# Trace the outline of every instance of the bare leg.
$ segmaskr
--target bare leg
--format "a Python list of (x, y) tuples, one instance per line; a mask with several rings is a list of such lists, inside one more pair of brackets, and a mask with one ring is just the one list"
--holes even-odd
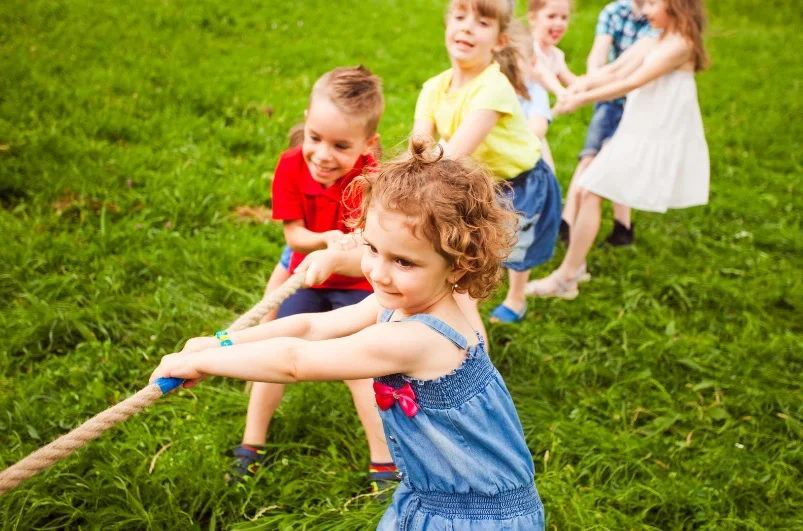
[[(521, 313), (526, 304), (525, 288), (528, 280), (530, 271), (515, 271), (508, 268), (509, 284), (509, 289), (503, 304), (509, 308), (517, 314)], [(491, 320), (495, 322), (499, 321), (492, 317)]]
[(599, 230), (601, 212), (602, 198), (580, 187), (579, 192), (580, 205), (567, 252), (560, 266), (548, 276), (528, 283), (526, 287), (527, 294), (543, 297), (557, 297), (571, 300), (578, 296), (577, 284), (584, 280), (586, 257)]
[(381, 419), (377, 411), (371, 379), (362, 380), (352, 380), (344, 382), (351, 391), (355, 407), (364, 429), (368, 443), (371, 461), (375, 463), (391, 463), (392, 459), (385, 437)]
[[(274, 269), (268, 281), (265, 291), (265, 295), (267, 295), (281, 286), (290, 276), (287, 269), (284, 268), (281, 264), (277, 264)], [(274, 320), (276, 316), (278, 309), (275, 309), (263, 316), (260, 321), (260, 324)]]
[(631, 211), (630, 207), (613, 202), (614, 219), (629, 229), (631, 228)]
[[(277, 263), (266, 285), (264, 296), (266, 296), (281, 286), (290, 276), (288, 270), (283, 267), (280, 263)], [(260, 319), (259, 324), (261, 324), (275, 320), (276, 316), (278, 312), (278, 308), (277, 308), (267, 313)], [(245, 387), (245, 392), (250, 393), (254, 382), (247, 381)], [(270, 415), (268, 418), (268, 424), (270, 420)], [(279, 399), (282, 397), (279, 394)]]
[(594, 157), (589, 156), (581, 158), (574, 172), (567, 194), (562, 214), (562, 219), (568, 224), (573, 227), (579, 211), (580, 206), (579, 189), (576, 183), (578, 179), (594, 159)]
[(251, 391), (247, 413), (245, 430), (242, 443), (247, 444), (265, 444), (268, 427), (275, 411), (278, 407), (284, 393), (285, 385), (271, 383), (255, 382)]
[(488, 338), (486, 330), (478, 309), (478, 302), (476, 299), (472, 299), (467, 293), (455, 293), (455, 300), (466, 318), (473, 329), (480, 333), (486, 345), (486, 350), (490, 351), (490, 347), (488, 342)]
[(563, 261), (557, 270), (558, 277), (564, 281), (572, 281), (581, 265), (586, 262), (586, 257), (599, 231), (601, 215), (602, 198), (584, 189), (580, 189), (580, 208), (573, 229), (569, 247)]

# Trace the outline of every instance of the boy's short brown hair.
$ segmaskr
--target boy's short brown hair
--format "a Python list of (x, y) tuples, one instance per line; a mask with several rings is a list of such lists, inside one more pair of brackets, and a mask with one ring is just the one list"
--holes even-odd
[(375, 134), (384, 109), (384, 100), (382, 92), (381, 79), (362, 65), (355, 67), (338, 67), (320, 77), (315, 83), (312, 89), (310, 101), (310, 107), (315, 97), (321, 96), (325, 97), (330, 101), (344, 114), (364, 121), (368, 137)]

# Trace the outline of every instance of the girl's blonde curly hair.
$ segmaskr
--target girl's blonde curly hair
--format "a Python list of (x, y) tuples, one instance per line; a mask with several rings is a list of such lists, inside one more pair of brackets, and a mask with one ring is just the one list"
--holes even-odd
[(413, 138), (408, 153), (382, 165), (378, 171), (365, 174), (351, 182), (349, 194), (362, 194), (361, 210), (349, 224), (355, 228), (364, 228), (368, 209), (379, 206), (383, 209), (404, 214), (410, 221), (410, 229), (418, 236), (423, 235), (456, 271), (464, 273), (454, 291), (467, 294), (476, 299), (488, 298), (499, 283), (503, 264), (516, 240), (517, 217), (492, 175), (467, 157), (454, 160), (444, 158), (442, 149), (438, 144), (433, 151), (431, 139)]

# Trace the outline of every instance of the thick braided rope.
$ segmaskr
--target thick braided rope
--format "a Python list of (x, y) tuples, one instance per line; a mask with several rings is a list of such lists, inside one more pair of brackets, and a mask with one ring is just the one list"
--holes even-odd
[[(25, 480), (73, 453), (89, 442), (97, 438), (113, 426), (124, 421), (153, 403), (166, 392), (173, 388), (164, 389), (156, 383), (152, 383), (128, 398), (86, 421), (82, 425), (29, 455), (0, 473), (0, 495), (4, 494)], [(304, 273), (294, 275), (281, 286), (269, 294), (256, 305), (233, 323), (228, 329), (232, 331), (244, 329), (259, 321), (262, 316), (274, 309), (303, 285)]]
[(0, 473), (0, 495), (12, 489), (24, 480), (49, 467), (56, 462), (73, 453), (90, 441), (96, 439), (111, 427), (125, 420), (156, 401), (163, 393), (157, 385), (148, 385), (124, 401), (115, 405), (92, 418), (75, 429), (29, 455), (22, 460)]
[(236, 331), (251, 327), (258, 323), (261, 318), (266, 314), (279, 306), (287, 298), (303, 286), (305, 277), (304, 273), (299, 273), (293, 275), (278, 288), (273, 291), (228, 327), (228, 331)]
[[(301, 273), (294, 275), (286, 281), (278, 288), (272, 292), (250, 310), (237, 319), (228, 329), (230, 331), (236, 331), (248, 328), (258, 323), (261, 318), (266, 314), (276, 308), (288, 297), (303, 286), (305, 275)], [(253, 382), (248, 381), (245, 386), (245, 392), (250, 393)], [(276, 299), (280, 302), (277, 304), (273, 304)]]

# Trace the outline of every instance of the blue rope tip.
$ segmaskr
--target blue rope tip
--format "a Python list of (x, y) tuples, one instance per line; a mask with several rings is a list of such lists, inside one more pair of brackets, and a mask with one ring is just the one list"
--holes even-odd
[(153, 382), (153, 383), (159, 387), (163, 394), (165, 394), (179, 387), (184, 381), (184, 379), (178, 378), (160, 378)]

